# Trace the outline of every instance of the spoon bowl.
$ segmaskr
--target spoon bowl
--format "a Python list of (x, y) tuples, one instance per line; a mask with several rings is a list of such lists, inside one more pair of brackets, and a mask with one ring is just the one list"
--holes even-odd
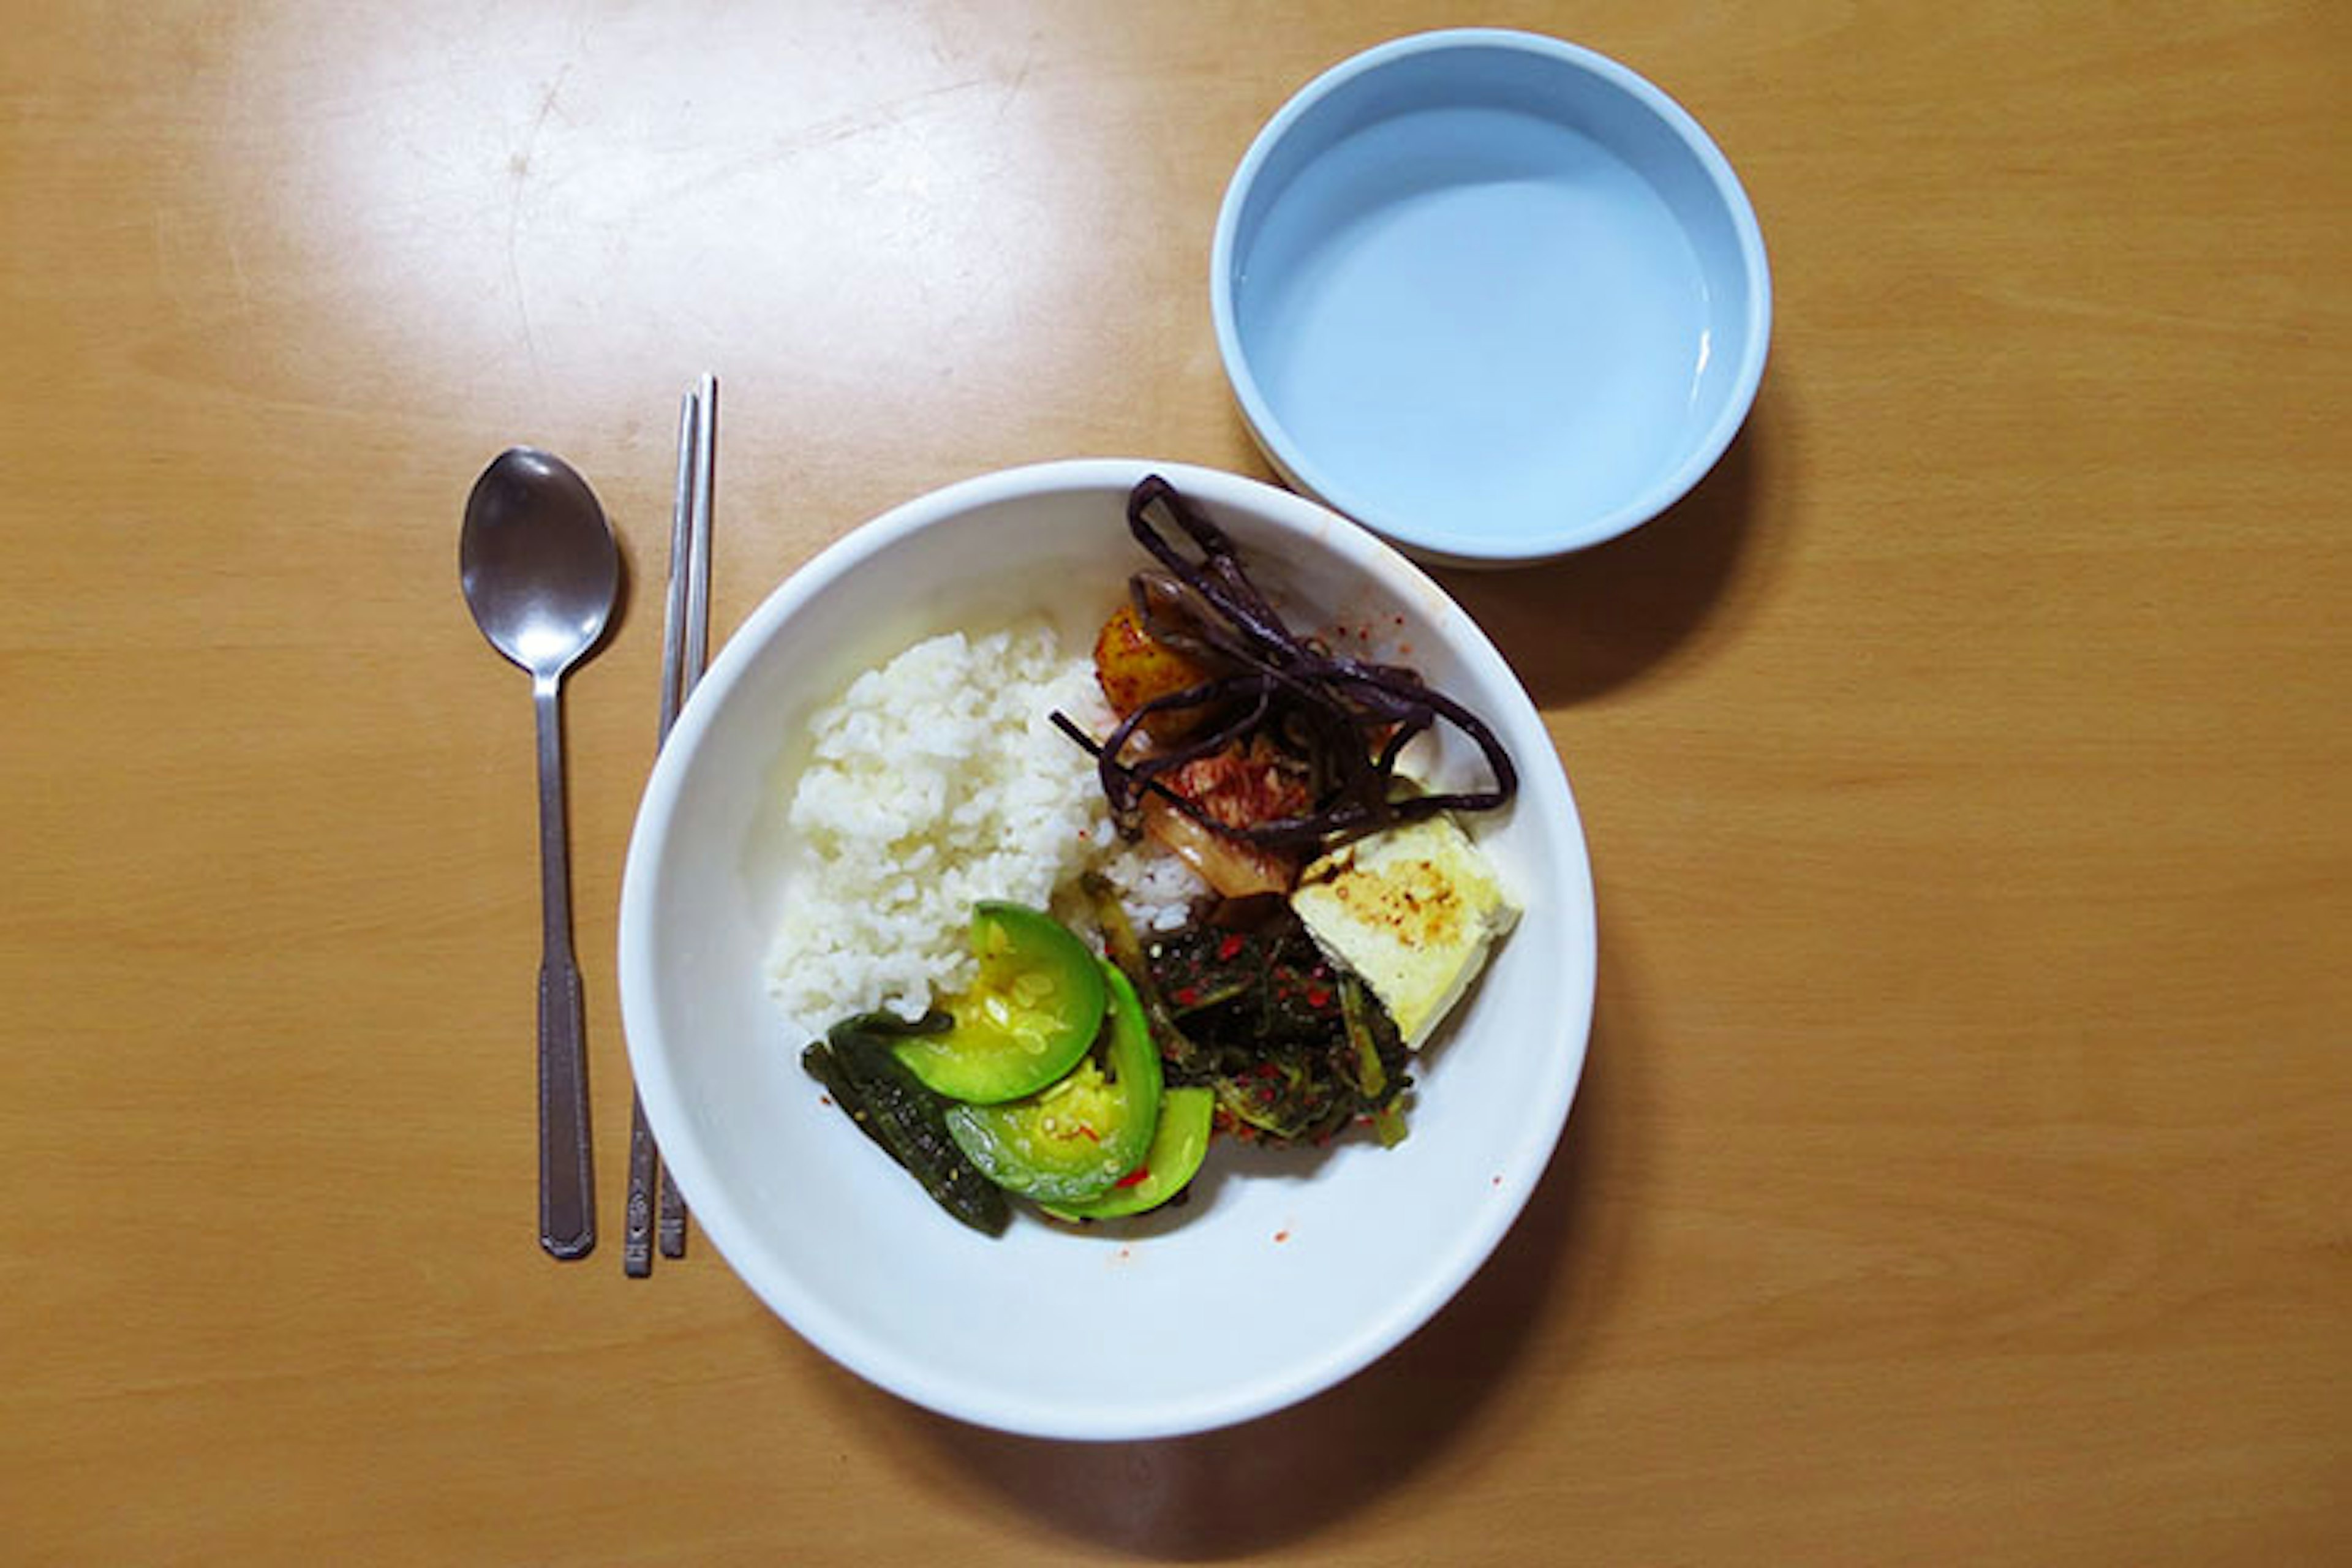
[(495, 648), (535, 677), (558, 677), (597, 644), (618, 596), (618, 548), (597, 498), (579, 473), (557, 456), (527, 448), (512, 448), (498, 457), (478, 478), (467, 504), (460, 552), (461, 586), (476, 622)]
[(461, 585), (476, 623), (494, 647), (532, 676), (538, 743), (543, 942), (539, 993), (540, 1194), (541, 1246), (559, 1259), (584, 1257), (595, 1244), (592, 1145), (587, 1103), (583, 996), (572, 933), (559, 696), (562, 676), (598, 644), (619, 595), (618, 548), (603, 509), (586, 481), (562, 459), (541, 451), (514, 447), (494, 459), (476, 482), (466, 507), (460, 549)]

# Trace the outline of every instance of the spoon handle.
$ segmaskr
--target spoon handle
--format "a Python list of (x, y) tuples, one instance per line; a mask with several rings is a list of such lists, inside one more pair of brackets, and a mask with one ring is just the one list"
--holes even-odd
[(588, 1119), (582, 984), (572, 945), (558, 678), (549, 674), (533, 679), (538, 741), (544, 950), (539, 988), (538, 1072), (540, 1099), (540, 1197), (541, 1245), (554, 1258), (571, 1259), (587, 1256), (595, 1244), (591, 1130)]

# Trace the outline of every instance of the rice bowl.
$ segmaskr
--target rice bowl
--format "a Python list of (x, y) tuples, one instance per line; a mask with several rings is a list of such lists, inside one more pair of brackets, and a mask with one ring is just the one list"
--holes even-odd
[[(1593, 988), (1591, 882), (1573, 804), (1539, 715), (1470, 619), (1402, 557), (1318, 506), (1244, 479), (1180, 466), (1107, 461), (1050, 465), (985, 477), (908, 504), (844, 538), (777, 590), (724, 648), (681, 717), (650, 781), (631, 847), (621, 911), (622, 997), (633, 1066), (663, 1152), (714, 1246), (772, 1309), (828, 1355), (887, 1389), (950, 1415), (1008, 1430), (1076, 1438), (1138, 1437), (1201, 1430), (1277, 1409), (1352, 1373), (1426, 1320), (1486, 1258), (1525, 1201), (1559, 1137), (1580, 1068)], [(1206, 506), (1307, 624), (1391, 624), (1431, 679), (1480, 704), (1521, 763), (1522, 795), (1491, 834), (1528, 898), (1521, 926), (1432, 1052), (1409, 1141), (1395, 1151), (1334, 1145), (1265, 1179), (1209, 1180), (1178, 1215), (1106, 1224), (1087, 1234), (1027, 1225), (995, 1241), (962, 1232), (867, 1148), (799, 1071), (793, 1036), (768, 993), (768, 961), (806, 844), (790, 818), (791, 786), (813, 755), (809, 723), (863, 671), (929, 637), (1044, 617), (1075, 644), (1137, 563), (1118, 513), (1126, 490), (1154, 467)], [(1071, 584), (1102, 585), (1081, 604)]]

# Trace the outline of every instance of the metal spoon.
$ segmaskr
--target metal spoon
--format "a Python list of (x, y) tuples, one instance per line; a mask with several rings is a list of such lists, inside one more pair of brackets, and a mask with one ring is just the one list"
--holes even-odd
[(515, 447), (496, 458), (477, 481), (467, 502), (460, 551), (462, 589), (477, 624), (494, 647), (532, 676), (537, 727), (544, 935), (539, 993), (540, 1196), (541, 1244), (553, 1257), (571, 1260), (589, 1254), (595, 1241), (591, 1130), (588, 1117), (581, 981), (572, 945), (559, 700), (561, 678), (599, 641), (619, 591), (619, 558), (615, 541), (596, 497), (576, 471), (551, 453)]

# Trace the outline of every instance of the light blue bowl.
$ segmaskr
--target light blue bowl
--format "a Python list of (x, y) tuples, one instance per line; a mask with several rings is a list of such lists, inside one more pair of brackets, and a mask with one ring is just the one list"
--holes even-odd
[(1467, 28), (1402, 37), (1347, 60), (1311, 82), (1265, 126), (1230, 182), (1216, 229), (1211, 274), (1215, 330), (1229, 378), (1254, 437), (1284, 479), (1428, 562), (1493, 566), (1550, 558), (1624, 533), (1675, 503), (1717, 463), (1747, 416), (1761, 378), (1770, 329), (1769, 272), (1756, 215), (1729, 164), (1695, 119), (1628, 68), (1572, 44), (1521, 32)]

